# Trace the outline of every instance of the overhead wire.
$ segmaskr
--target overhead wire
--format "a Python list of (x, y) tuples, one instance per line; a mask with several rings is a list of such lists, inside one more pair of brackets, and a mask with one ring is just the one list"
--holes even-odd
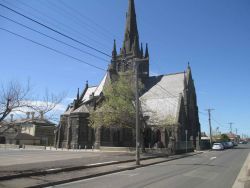
[(69, 44), (63, 41), (50, 36), (46, 34), (32, 28), (23, 24), (12, 19), (7, 17), (0, 14), (0, 18), (1, 17), (9, 21), (21, 26), (34, 32), (39, 33), (39, 34), (51, 39), (65, 45), (70, 47), (83, 53), (91, 56), (103, 61), (108, 62), (109, 62), (109, 61), (100, 57), (90, 53), (79, 48)]
[[(65, 8), (63, 1), (60, 1), (60, 3), (56, 3), (55, 1), (47, 1), (47, 2), (54, 11), (59, 15), (66, 14), (64, 15), (72, 17), (72, 21), (70, 22), (73, 22), (77, 24), (77, 26), (81, 27), (88, 31), (91, 35), (95, 34), (98, 38), (103, 37), (104, 37), (106, 41), (110, 44), (110, 41), (113, 41), (113, 37), (112, 39), (108, 37), (102, 33), (97, 31), (97, 29), (93, 27), (93, 26), (86, 22), (85, 23), (83, 19), (80, 19), (79, 15), (74, 11), (73, 11), (66, 6)], [(106, 44), (105, 46), (107, 46)]]
[(95, 25), (96, 27), (97, 28), (104, 33), (104, 32), (114, 39), (115, 38), (120, 41), (118, 37), (113, 33), (105, 27), (96, 22), (92, 19), (88, 17), (81, 12), (75, 8), (71, 6), (63, 1), (60, 1), (61, 5), (62, 5), (67, 8), (71, 10), (72, 12), (76, 14), (76, 13), (80, 15), (78, 16), (81, 16), (81, 18), (84, 18)]
[(112, 57), (111, 56), (104, 52), (95, 48), (96, 47), (93, 47), (80, 41), (57, 30), (38, 21), (23, 14), (7, 6), (2, 4), (1, 2), (0, 5), (1, 6), (21, 16), (35, 23), (39, 24), (39, 25), (44, 27), (64, 37), (69, 39), (86, 47), (91, 49), (108, 57)]
[(67, 57), (75, 60), (80, 63), (82, 63), (97, 69), (100, 70), (107, 72), (106, 71), (105, 69), (95, 65), (89, 63), (85, 61), (68, 54), (53, 48), (43, 44), (35, 41), (33, 40), (18, 34), (7, 29), (0, 27), (0, 30), (7, 32), (13, 35), (18, 36), (18, 37), (33, 43), (48, 49), (59, 54), (63, 55)]
[[(84, 33), (79, 32), (75, 27), (70, 27), (69, 29), (69, 26), (55, 18), (50, 16), (47, 14), (45, 14), (41, 11), (22, 1), (17, 1), (17, 2), (26, 7), (27, 7), (40, 15), (49, 19), (49, 21), (45, 21), (45, 22), (49, 22), (49, 23), (57, 28), (59, 27), (57, 26), (60, 25), (59, 28), (62, 30), (67, 30), (67, 33), (72, 33), (77, 34), (77, 37), (80, 38), (86, 42), (92, 41), (94, 43), (101, 47), (105, 45), (101, 42), (97, 40), (93, 39), (93, 38), (83, 34)], [(53, 21), (58, 24), (56, 25), (50, 21), (53, 20)], [(44, 19), (45, 18), (40, 18), (40, 19), (44, 21)], [(36, 1), (39, 2), (41, 1)], [(36, 15), (35, 17), (37, 17)]]

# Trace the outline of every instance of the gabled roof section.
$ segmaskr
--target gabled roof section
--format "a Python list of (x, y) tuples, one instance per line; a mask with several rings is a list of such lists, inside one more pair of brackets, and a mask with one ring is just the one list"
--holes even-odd
[(84, 105), (82, 105), (78, 108), (71, 113), (89, 113), (89, 109), (85, 106), (87, 105), (82, 104)]
[(180, 73), (165, 75), (150, 77), (146, 83), (146, 91), (140, 98), (142, 110), (144, 116), (149, 116), (149, 123), (157, 125), (160, 124), (168, 119), (173, 119), (171, 120), (177, 123), (177, 119), (179, 111), (179, 104), (183, 95), (184, 87), (184, 77), (185, 73)]
[(85, 102), (89, 100), (91, 95), (94, 94), (97, 88), (96, 86), (92, 87), (89, 87), (86, 92), (82, 100), (82, 102)]
[(98, 96), (102, 93), (100, 92), (103, 92), (104, 87), (107, 80), (107, 72), (104, 77), (98, 87), (97, 87), (94, 95), (97, 96)]

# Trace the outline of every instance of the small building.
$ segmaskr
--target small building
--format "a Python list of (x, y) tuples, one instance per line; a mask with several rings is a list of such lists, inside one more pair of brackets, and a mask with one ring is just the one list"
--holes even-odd
[(36, 137), (29, 134), (23, 133), (18, 133), (16, 137), (15, 136), (16, 145), (21, 145), (19, 146), (26, 145), (40, 145), (41, 141), (39, 137)]
[(17, 135), (19, 131), (18, 127), (16, 127), (13, 123), (4, 121), (0, 126), (0, 144), (14, 144), (16, 143), (15, 138)]
[(35, 112), (31, 112), (33, 113), (27, 112), (27, 117), (22, 119), (13, 120), (9, 122), (5, 122), (0, 128), (0, 138), (1, 144), (16, 144), (21, 145), (26, 143), (27, 144), (28, 143), (32, 145), (37, 145), (50, 146), (54, 145), (54, 132), (56, 128), (55, 124), (48, 120), (44, 118), (43, 113), (40, 113), (39, 117), (35, 117)]
[[(31, 113), (27, 112), (27, 117), (24, 119), (18, 120), (14, 122), (17, 127), (19, 127), (20, 131), (20, 133), (23, 133), (28, 134), (34, 137), (36, 137), (40, 139), (40, 145), (51, 146), (54, 144), (54, 138), (55, 124), (48, 120), (44, 118), (43, 114), (41, 112), (39, 117), (35, 117), (35, 116), (34, 112)], [(31, 117), (29, 116), (32, 115)]]

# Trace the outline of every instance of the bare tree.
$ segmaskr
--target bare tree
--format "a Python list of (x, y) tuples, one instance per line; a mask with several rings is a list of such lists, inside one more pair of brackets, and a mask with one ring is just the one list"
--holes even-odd
[[(50, 94), (47, 90), (42, 98), (36, 97), (34, 97), (34, 95), (30, 86), (30, 82), (29, 81), (24, 85), (23, 85), (16, 81), (11, 81), (5, 85), (3, 83), (0, 87), (0, 124), (10, 113), (19, 112), (32, 111), (39, 112), (43, 112), (43, 114), (45, 114), (52, 111), (55, 107), (61, 103), (65, 95), (61, 94), (58, 95)], [(51, 117), (53, 116), (51, 113)]]
[(25, 102), (28, 98), (31, 90), (30, 86), (30, 82), (28, 81), (26, 85), (24, 86), (19, 83), (20, 82), (14, 81), (10, 81), (12, 82), (7, 83), (7, 85), (3, 85), (1, 86), (0, 95), (0, 122), (2, 122), (10, 113), (14, 111), (22, 108), (27, 106)]

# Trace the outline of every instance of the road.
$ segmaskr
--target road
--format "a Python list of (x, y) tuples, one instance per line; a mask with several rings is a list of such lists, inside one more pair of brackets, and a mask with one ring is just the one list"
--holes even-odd
[(212, 188), (210, 187), (219, 188), (230, 188), (233, 184), (248, 154), (250, 150), (250, 145), (240, 145), (238, 148), (221, 151), (211, 151), (203, 153), (203, 154), (168, 162), (146, 167), (136, 169), (94, 178), (70, 183), (57, 186), (59, 187), (68, 188), (66, 187), (81, 188), (87, 187), (96, 188), (109, 188), (113, 187), (120, 188), (131, 188), (129, 187), (138, 188), (142, 187), (145, 188), (184, 188)]

